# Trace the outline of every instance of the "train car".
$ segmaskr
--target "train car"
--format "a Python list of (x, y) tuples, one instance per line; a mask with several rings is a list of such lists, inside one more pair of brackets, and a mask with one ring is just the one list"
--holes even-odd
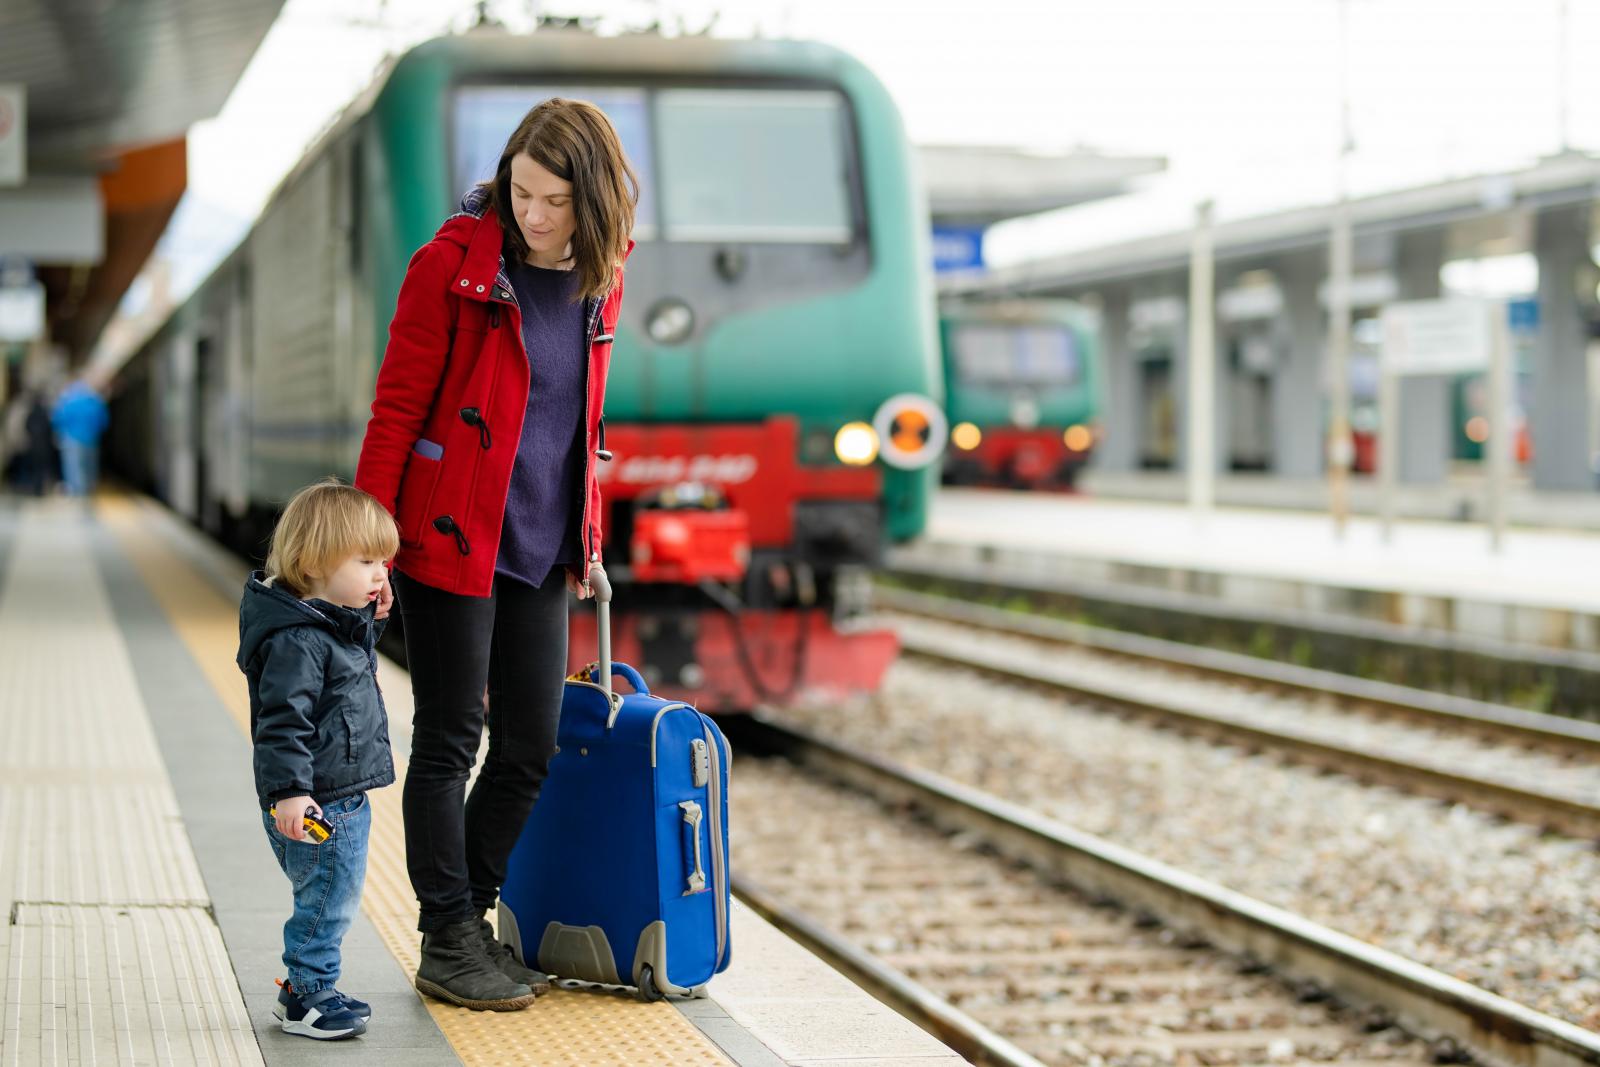
[[(612, 117), (643, 185), (605, 405), (604, 554), (618, 597), (615, 655), (641, 666), (652, 686), (711, 710), (735, 710), (809, 691), (870, 691), (898, 649), (892, 634), (846, 625), (885, 546), (921, 531), (944, 440), (926, 214), (899, 115), (877, 78), (846, 54), (818, 44), (541, 30), (528, 36), (483, 29), (423, 44), (392, 63), (295, 166), (240, 246), (121, 371), (114, 402), (114, 452), (127, 472), (203, 527), (258, 555), (277, 508), (299, 487), (326, 474), (352, 475), (404, 266), (475, 182), (490, 176), (507, 134), (530, 106), (556, 95), (592, 100)], [(593, 617), (573, 612), (572, 662), (593, 658)]]
[(1070, 488), (1092, 453), (1102, 406), (1100, 354), (1093, 316), (1086, 309), (1067, 301), (1030, 300), (952, 305), (942, 309), (940, 322), (950, 439), (943, 470), (944, 482), (959, 485), (995, 485), (1016, 488)]

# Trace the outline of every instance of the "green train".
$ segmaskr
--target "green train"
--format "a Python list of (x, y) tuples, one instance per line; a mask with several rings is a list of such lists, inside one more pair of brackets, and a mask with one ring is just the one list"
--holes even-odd
[(956, 485), (990, 485), (1024, 489), (1071, 487), (1092, 453), (1103, 407), (1102, 360), (1095, 317), (1090, 310), (1069, 301), (1031, 299), (1003, 302), (951, 304), (942, 309), (940, 320), (950, 437), (943, 470), (944, 482)]
[[(111, 451), (125, 474), (219, 537), (257, 555), (277, 509), (298, 487), (327, 474), (352, 475), (404, 266), (475, 182), (490, 175), (507, 135), (530, 106), (553, 95), (590, 99), (611, 116), (643, 184), (611, 371), (605, 423), (614, 461), (603, 466), (607, 566), (618, 587), (617, 657), (640, 665), (652, 685), (711, 709), (735, 709), (808, 690), (870, 690), (897, 650), (892, 634), (836, 627), (861, 602), (866, 573), (889, 543), (922, 530), (944, 440), (927, 218), (900, 117), (885, 89), (863, 65), (835, 49), (811, 43), (622, 35), (545, 28), (528, 36), (482, 29), (423, 44), (390, 64), (295, 166), (240, 245), (122, 369), (114, 386)], [(573, 662), (590, 658), (593, 626), (574, 612)]]

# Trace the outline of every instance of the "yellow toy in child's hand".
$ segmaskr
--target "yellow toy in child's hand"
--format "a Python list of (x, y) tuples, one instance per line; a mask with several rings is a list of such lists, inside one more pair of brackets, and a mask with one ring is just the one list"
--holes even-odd
[[(324, 842), (334, 834), (334, 826), (319, 814), (307, 810), (303, 817), (303, 826), (308, 837), (315, 843), (319, 844)], [(277, 815), (275, 806), (268, 811), (275, 819)]]

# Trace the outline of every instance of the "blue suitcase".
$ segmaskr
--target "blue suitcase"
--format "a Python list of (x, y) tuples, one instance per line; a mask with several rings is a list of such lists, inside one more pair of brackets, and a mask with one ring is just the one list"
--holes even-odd
[[(637, 987), (644, 1000), (656, 1000), (666, 993), (703, 995), (709, 978), (726, 968), (730, 960), (727, 807), (729, 749), (715, 722), (688, 704), (654, 697), (633, 667), (610, 663), (609, 584), (597, 566), (592, 577), (600, 630), (598, 666), (583, 680), (567, 681), (560, 715), (557, 749), (541, 794), (511, 855), (498, 909), (499, 935), (525, 963), (560, 978)], [(624, 695), (612, 692), (612, 672), (626, 678), (636, 692)]]

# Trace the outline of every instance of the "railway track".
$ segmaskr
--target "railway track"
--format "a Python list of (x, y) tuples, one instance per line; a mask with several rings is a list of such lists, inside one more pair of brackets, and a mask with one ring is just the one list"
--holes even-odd
[(1237, 603), (1207, 592), (1074, 577), (1001, 562), (927, 561), (899, 551), (880, 575), (880, 588), (892, 586), (1006, 605), (1026, 604), (1030, 610), (1083, 620), (1114, 631), (1167, 638), (1187, 645), (1249, 653), (1253, 657), (1316, 665), (1351, 676), (1380, 679), (1429, 691), (1443, 692), (1600, 723), (1600, 653), (1528, 643), (1519, 644), (1425, 627), (1293, 608)]
[(759, 717), (730, 724), (742, 752), (782, 756), (782, 761), (743, 760), (733, 788), (744, 820), (734, 828), (742, 872), (734, 887), (744, 900), (978, 1063), (1115, 1065), (1477, 1062), (1548, 1067), (1600, 1064), (1600, 1036), (931, 773), (895, 765)]
[(907, 652), (1051, 690), (1224, 743), (1265, 750), (1367, 780), (1477, 808), (1581, 838), (1600, 838), (1600, 725), (1245, 656), (897, 589), (878, 589), (875, 602), (899, 616), (902, 645)]

